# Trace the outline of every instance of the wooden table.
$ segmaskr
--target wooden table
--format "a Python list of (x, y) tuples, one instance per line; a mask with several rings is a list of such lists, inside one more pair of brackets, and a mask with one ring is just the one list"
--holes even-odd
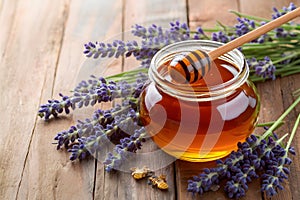
[[(56, 133), (67, 128), (76, 122), (74, 115), (59, 118), (55, 121), (45, 122), (36, 116), (39, 105), (52, 98), (57, 98), (59, 92), (66, 94), (74, 87), (85, 59), (83, 53), (83, 44), (89, 41), (102, 41), (113, 36), (129, 30), (131, 26), (137, 23), (147, 25), (154, 23), (167, 27), (170, 21), (179, 20), (183, 22), (188, 22), (191, 28), (198, 26), (213, 27), (217, 20), (227, 24), (235, 24), (235, 17), (227, 11), (234, 10), (269, 18), (271, 13), (271, 7), (275, 6), (279, 8), (290, 5), (288, 0), (274, 0), (270, 1), (252, 0), (218, 0), (213, 1), (205, 0), (111, 0), (107, 1), (91, 0), (29, 0), (25, 1), (11, 0), (0, 0), (0, 125), (1, 129), (0, 138), (0, 199), (62, 199), (110, 199), (145, 199), (149, 200), (178, 199), (227, 199), (224, 191), (209, 192), (202, 196), (193, 196), (186, 192), (188, 178), (199, 173), (204, 164), (199, 164), (177, 161), (156, 172), (166, 174), (170, 187), (168, 191), (164, 192), (154, 189), (142, 182), (133, 180), (129, 174), (120, 172), (109, 174), (105, 172), (102, 164), (92, 159), (80, 162), (70, 162), (69, 154), (64, 151), (56, 151), (52, 142)], [(300, 88), (300, 74), (257, 85), (261, 98), (261, 105), (260, 122), (275, 120), (294, 100), (291, 94), (295, 89)], [(272, 199), (300, 199), (299, 187), (300, 183), (300, 137), (296, 136), (293, 142), (298, 154), (293, 159), (289, 181), (284, 184), (285, 189)], [(250, 184), (249, 190), (245, 199), (266, 199), (265, 195), (260, 192), (259, 179)], [(117, 60), (114, 66), (109, 72), (111, 74), (137, 67), (130, 61)], [(280, 129), (280, 134), (291, 132), (296, 116), (299, 111), (299, 107), (288, 116), (285, 125)], [(124, 34), (123, 39), (128, 39), (130, 34)], [(299, 6), (300, 0), (292, 2)]]

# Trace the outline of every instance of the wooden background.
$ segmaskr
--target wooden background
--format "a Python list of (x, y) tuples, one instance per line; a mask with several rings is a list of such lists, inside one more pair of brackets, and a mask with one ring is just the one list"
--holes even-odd
[[(103, 170), (103, 165), (92, 159), (80, 163), (69, 161), (69, 155), (63, 151), (55, 151), (56, 146), (52, 144), (55, 134), (75, 123), (73, 114), (48, 123), (38, 118), (36, 114), (40, 104), (45, 103), (48, 99), (57, 98), (59, 92), (66, 94), (74, 87), (77, 78), (85, 59), (83, 53), (83, 44), (89, 41), (101, 41), (118, 34), (126, 40), (129, 36), (121, 33), (128, 30), (136, 23), (147, 25), (154, 23), (167, 27), (170, 21), (179, 20), (183, 22), (188, 22), (191, 28), (201, 25), (205, 27), (213, 27), (217, 20), (230, 25), (235, 24), (235, 17), (227, 11), (234, 10), (263, 17), (270, 18), (273, 5), (279, 8), (290, 5), (288, 0), (270, 0), (266, 1), (258, 0), (148, 0), (83, 0), (0, 0), (0, 181), (0, 199), (56, 199), (60, 200), (71, 199), (119, 199), (123, 200), (132, 199), (163, 200), (178, 199), (182, 200), (189, 199), (227, 199), (225, 193), (221, 190), (194, 197), (186, 192), (187, 185), (186, 180), (199, 172), (204, 164), (193, 164), (177, 161), (158, 171), (157, 173), (166, 173), (170, 188), (166, 193), (153, 189), (142, 182), (135, 182), (128, 173), (120, 173), (108, 174)], [(293, 101), (292, 93), (295, 89), (300, 88), (300, 74), (257, 85), (262, 99), (260, 118), (261, 122), (275, 120)], [(293, 158), (294, 162), (291, 166), (291, 176), (289, 180), (284, 186), (285, 190), (272, 199), (300, 199), (299, 189), (300, 185), (300, 138), (297, 134), (293, 142), (298, 155)], [(247, 195), (244, 199), (266, 199), (265, 195), (260, 192), (259, 181), (254, 181), (250, 186)], [(131, 61), (118, 60), (109, 73), (114, 73), (136, 67)], [(279, 134), (290, 132), (296, 116), (300, 111), (298, 106), (288, 117)], [(300, 7), (300, 0), (293, 2)]]

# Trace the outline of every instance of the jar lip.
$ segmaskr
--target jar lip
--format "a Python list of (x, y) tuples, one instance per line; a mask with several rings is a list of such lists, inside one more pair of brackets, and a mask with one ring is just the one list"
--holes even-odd
[(149, 76), (151, 80), (156, 82), (157, 86), (162, 89), (167, 93), (186, 99), (192, 99), (196, 98), (200, 100), (197, 101), (203, 101), (200, 99), (205, 99), (209, 98), (211, 100), (225, 95), (226, 96), (230, 95), (234, 89), (242, 85), (247, 79), (249, 75), (249, 69), (243, 54), (237, 49), (235, 49), (219, 57), (226, 61), (231, 62), (238, 62), (239, 69), (237, 74), (235, 74), (233, 78), (227, 81), (217, 85), (201, 87), (191, 87), (194, 85), (184, 84), (177, 84), (168, 80), (157, 70), (160, 65), (158, 63), (162, 61), (172, 54), (174, 55), (181, 52), (192, 51), (185, 48), (199, 49), (199, 45), (202, 49), (207, 50), (211, 50), (223, 45), (225, 44), (223, 43), (207, 40), (188, 40), (174, 43), (166, 46), (157, 52), (154, 56), (151, 61), (149, 72)]

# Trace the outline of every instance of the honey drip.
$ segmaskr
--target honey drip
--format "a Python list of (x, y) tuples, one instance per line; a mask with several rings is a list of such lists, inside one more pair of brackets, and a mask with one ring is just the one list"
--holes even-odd
[[(217, 159), (225, 156), (237, 148), (237, 143), (244, 141), (246, 137), (250, 135), (254, 128), (256, 123), (259, 110), (259, 100), (254, 85), (250, 82), (246, 81), (245, 83), (233, 91), (227, 96), (213, 100), (200, 102), (183, 100), (169, 95), (152, 83), (143, 91), (140, 106), (140, 114), (142, 123), (145, 125), (154, 142), (162, 149), (166, 152), (180, 159), (195, 162), (203, 162)], [(218, 59), (214, 61), (214, 65), (204, 78), (191, 85), (191, 87), (207, 87), (216, 86), (229, 81), (234, 78), (239, 71), (237, 67), (226, 61)], [(158, 70), (160, 73), (164, 71), (168, 63), (164, 63)], [(165, 79), (169, 79), (168, 75), (166, 75)]]

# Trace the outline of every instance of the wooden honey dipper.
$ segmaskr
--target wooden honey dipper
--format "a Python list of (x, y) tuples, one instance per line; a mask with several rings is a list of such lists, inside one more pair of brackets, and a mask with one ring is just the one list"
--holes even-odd
[(229, 42), (209, 52), (206, 52), (202, 50), (198, 50), (192, 51), (185, 55), (175, 56), (168, 67), (169, 73), (172, 79), (178, 83), (193, 83), (202, 78), (209, 71), (211, 66), (211, 62), (222, 55), (240, 46), (257, 38), (262, 35), (299, 16), (300, 16), (300, 7), (274, 20), (267, 23), (262, 26)]

